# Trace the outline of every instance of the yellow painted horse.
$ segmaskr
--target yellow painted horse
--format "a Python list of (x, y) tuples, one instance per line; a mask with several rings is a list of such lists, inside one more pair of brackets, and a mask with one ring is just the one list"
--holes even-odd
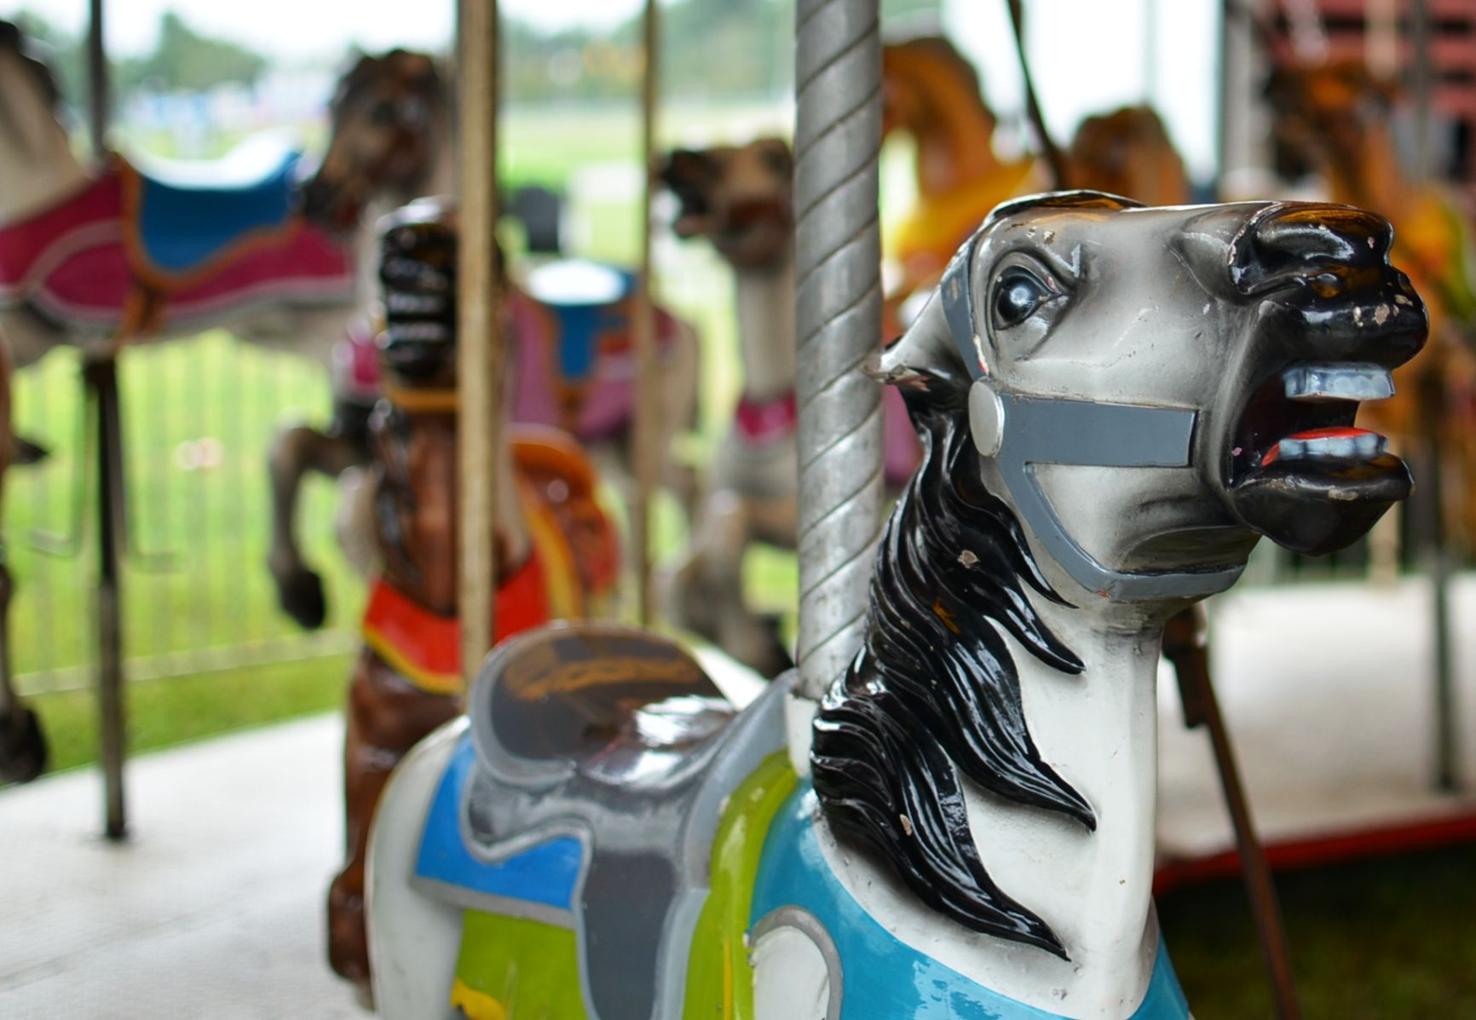
[[(993, 207), (1010, 197), (1049, 189), (1053, 184), (1047, 169), (1036, 156), (1001, 160), (992, 146), (997, 119), (984, 98), (975, 69), (947, 38), (928, 36), (888, 45), (883, 50), (884, 134), (899, 132), (911, 136), (916, 148), (917, 205), (889, 232), (888, 251), (902, 272), (893, 293), (903, 297), (935, 282), (952, 253)], [(1154, 205), (1180, 205), (1190, 201), (1188, 177), (1159, 116), (1149, 107), (1128, 107), (1083, 121), (1066, 155), (1069, 186), (1103, 190)]]

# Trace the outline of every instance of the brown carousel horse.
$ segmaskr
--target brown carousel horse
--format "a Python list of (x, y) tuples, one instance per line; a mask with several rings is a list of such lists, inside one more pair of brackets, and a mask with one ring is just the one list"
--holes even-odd
[(1273, 144), (1278, 173), (1291, 180), (1313, 171), (1323, 177), (1332, 200), (1373, 210), (1387, 217), (1396, 229), (1392, 261), (1407, 273), (1427, 303), (1431, 340), (1425, 357), (1395, 373), (1396, 395), (1369, 408), (1371, 423), (1398, 440), (1433, 439), (1453, 456), (1462, 476), (1448, 491), (1462, 503), (1446, 517), (1463, 528), (1467, 548), (1476, 531), (1476, 310), (1476, 278), (1470, 261), (1473, 241), (1469, 212), (1452, 190), (1434, 182), (1417, 182), (1404, 172), (1390, 124), (1400, 91), (1394, 83), (1380, 79), (1359, 61), (1282, 64), (1267, 81), (1267, 95), (1273, 114)]
[[(462, 710), (457, 611), (457, 424), (455, 394), (455, 220), (445, 203), (421, 200), (386, 220), (381, 271), (387, 322), (381, 340), (385, 391), (369, 422), (375, 540), (383, 567), (371, 587), (363, 622), (364, 645), (350, 681), (345, 756), (346, 862), (328, 893), (329, 955), (334, 971), (362, 985), (369, 979), (364, 924), (365, 853), (377, 802), (394, 765), (418, 740)], [(594, 612), (611, 593), (618, 569), (615, 531), (595, 500), (596, 477), (581, 449), (566, 435), (548, 427), (515, 425), (499, 453), (495, 546), (497, 558), (496, 639), (557, 618), (583, 618)]]
[[(567, 262), (542, 267), (522, 286), (509, 286), (507, 375), (510, 420), (552, 425), (574, 434), (619, 485), (629, 484), (628, 438), (635, 407), (633, 332), (634, 277), (609, 267)], [(332, 135), (320, 167), (303, 188), (303, 211), (310, 221), (345, 230), (420, 195), (450, 193), (452, 95), (448, 78), (433, 57), (396, 49), (381, 56), (364, 56), (343, 79), (331, 105)], [(326, 431), (302, 424), (282, 431), (272, 452), (273, 530), (269, 563), (283, 609), (306, 628), (322, 625), (326, 611), (321, 580), (308, 564), (294, 532), (295, 508), (303, 478), (310, 472), (335, 477), (364, 462), (363, 419), (375, 396), (372, 343), (362, 334), (341, 345), (335, 364), (334, 418)], [(660, 418), (669, 437), (694, 427), (699, 379), (697, 339), (690, 327), (658, 308), (657, 341), (662, 380)], [(689, 506), (695, 484), (691, 472), (665, 459), (663, 483)]]
[[(914, 141), (918, 198), (915, 207), (894, 229), (887, 243), (903, 277), (893, 293), (901, 298), (933, 284), (960, 243), (997, 204), (1012, 196), (1047, 190), (1052, 181), (1036, 156), (1001, 160), (992, 147), (997, 119), (983, 96), (976, 70), (949, 40), (927, 35), (883, 47), (883, 132), (908, 134)], [(1083, 122), (1066, 154), (1070, 185), (1107, 191), (1153, 205), (1185, 205), (1190, 196), (1187, 174), (1157, 113), (1144, 105), (1090, 118)]]

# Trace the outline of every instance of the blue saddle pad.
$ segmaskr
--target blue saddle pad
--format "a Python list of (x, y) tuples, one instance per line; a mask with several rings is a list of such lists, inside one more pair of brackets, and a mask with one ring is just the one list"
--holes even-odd
[(580, 260), (560, 260), (540, 267), (529, 274), (528, 292), (552, 312), (559, 324), (558, 352), (559, 368), (564, 381), (586, 381), (594, 369), (600, 337), (607, 333), (627, 331), (630, 327), (623, 302), (635, 288), (635, 274), (608, 265)]
[(167, 272), (183, 272), (206, 264), (241, 238), (255, 231), (282, 226), (294, 213), (294, 183), (299, 154), (289, 152), (280, 164), (261, 178), (248, 184), (223, 187), (181, 186), (140, 175), (141, 200), (139, 212), (138, 235), (143, 251), (154, 267)]
[(439, 885), (464, 906), (478, 905), (492, 912), (501, 912), (497, 905), (476, 903), (485, 897), (495, 902), (522, 902), (560, 911), (572, 911), (585, 851), (582, 841), (572, 836), (556, 836), (496, 861), (485, 860), (468, 849), (461, 820), (465, 786), (475, 768), (476, 754), (469, 731), (452, 754), (428, 813), (415, 868), (416, 877)]

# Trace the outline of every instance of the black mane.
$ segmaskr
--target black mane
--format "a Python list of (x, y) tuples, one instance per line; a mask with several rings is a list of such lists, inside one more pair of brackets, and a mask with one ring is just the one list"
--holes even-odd
[(997, 888), (982, 864), (970, 829), (958, 771), (1000, 798), (1065, 814), (1094, 829), (1093, 809), (1039, 756), (1024, 719), (1018, 675), (1002, 632), (1008, 632), (1041, 661), (1066, 673), (1081, 673), (1082, 662), (1047, 628), (1026, 597), (1024, 584), (1053, 601), (1061, 601), (1037, 567), (1017, 519), (1006, 504), (986, 489), (968, 426), (967, 382), (923, 372), (902, 389), (924, 448), (924, 460), (887, 523), (873, 575), (866, 640), (848, 672), (827, 694), (814, 726), (811, 762), (815, 789), (833, 831), (879, 853), (922, 900), (970, 929), (1038, 946), (1065, 958), (1064, 948), (1048, 924)]

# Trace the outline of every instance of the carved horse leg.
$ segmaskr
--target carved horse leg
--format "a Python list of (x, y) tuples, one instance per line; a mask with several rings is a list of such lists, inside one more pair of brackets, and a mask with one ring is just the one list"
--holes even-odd
[(776, 622), (751, 612), (743, 598), (743, 555), (748, 546), (763, 535), (766, 509), (729, 491), (719, 491), (708, 498), (688, 552), (674, 574), (668, 594), (667, 618), (711, 641), (765, 677), (773, 677), (793, 665), (778, 636)]
[(13, 590), (12, 578), (7, 567), (0, 561), (0, 783), (29, 781), (39, 776), (47, 766), (48, 750), (38, 715), (23, 703), (14, 687), (11, 669), (9, 620), (9, 605)]
[[(13, 591), (13, 580), (4, 560), (4, 547), (0, 544), (0, 782), (27, 782), (39, 776), (47, 766), (48, 750), (38, 716), (22, 702), (14, 686), (11, 667), (9, 620), (9, 607)], [(0, 333), (0, 480), (17, 456), (17, 440), (11, 428), (11, 397), (10, 390), (11, 368), (6, 335)]]
[(362, 444), (341, 435), (331, 435), (302, 424), (281, 430), (268, 453), (273, 510), (272, 536), (268, 562), (282, 609), (305, 629), (317, 629), (326, 619), (326, 601), (320, 576), (307, 565), (297, 540), (295, 518), (302, 481), (310, 470), (334, 479), (349, 468), (365, 464), (369, 458)]
[(346, 863), (331, 884), (328, 901), (329, 960), (333, 970), (364, 987), (370, 978), (364, 908), (365, 868), (369, 836), (379, 798), (393, 768), (416, 743), (461, 711), (461, 698), (430, 693), (415, 685), (367, 648), (362, 652), (350, 683), (344, 767)]

